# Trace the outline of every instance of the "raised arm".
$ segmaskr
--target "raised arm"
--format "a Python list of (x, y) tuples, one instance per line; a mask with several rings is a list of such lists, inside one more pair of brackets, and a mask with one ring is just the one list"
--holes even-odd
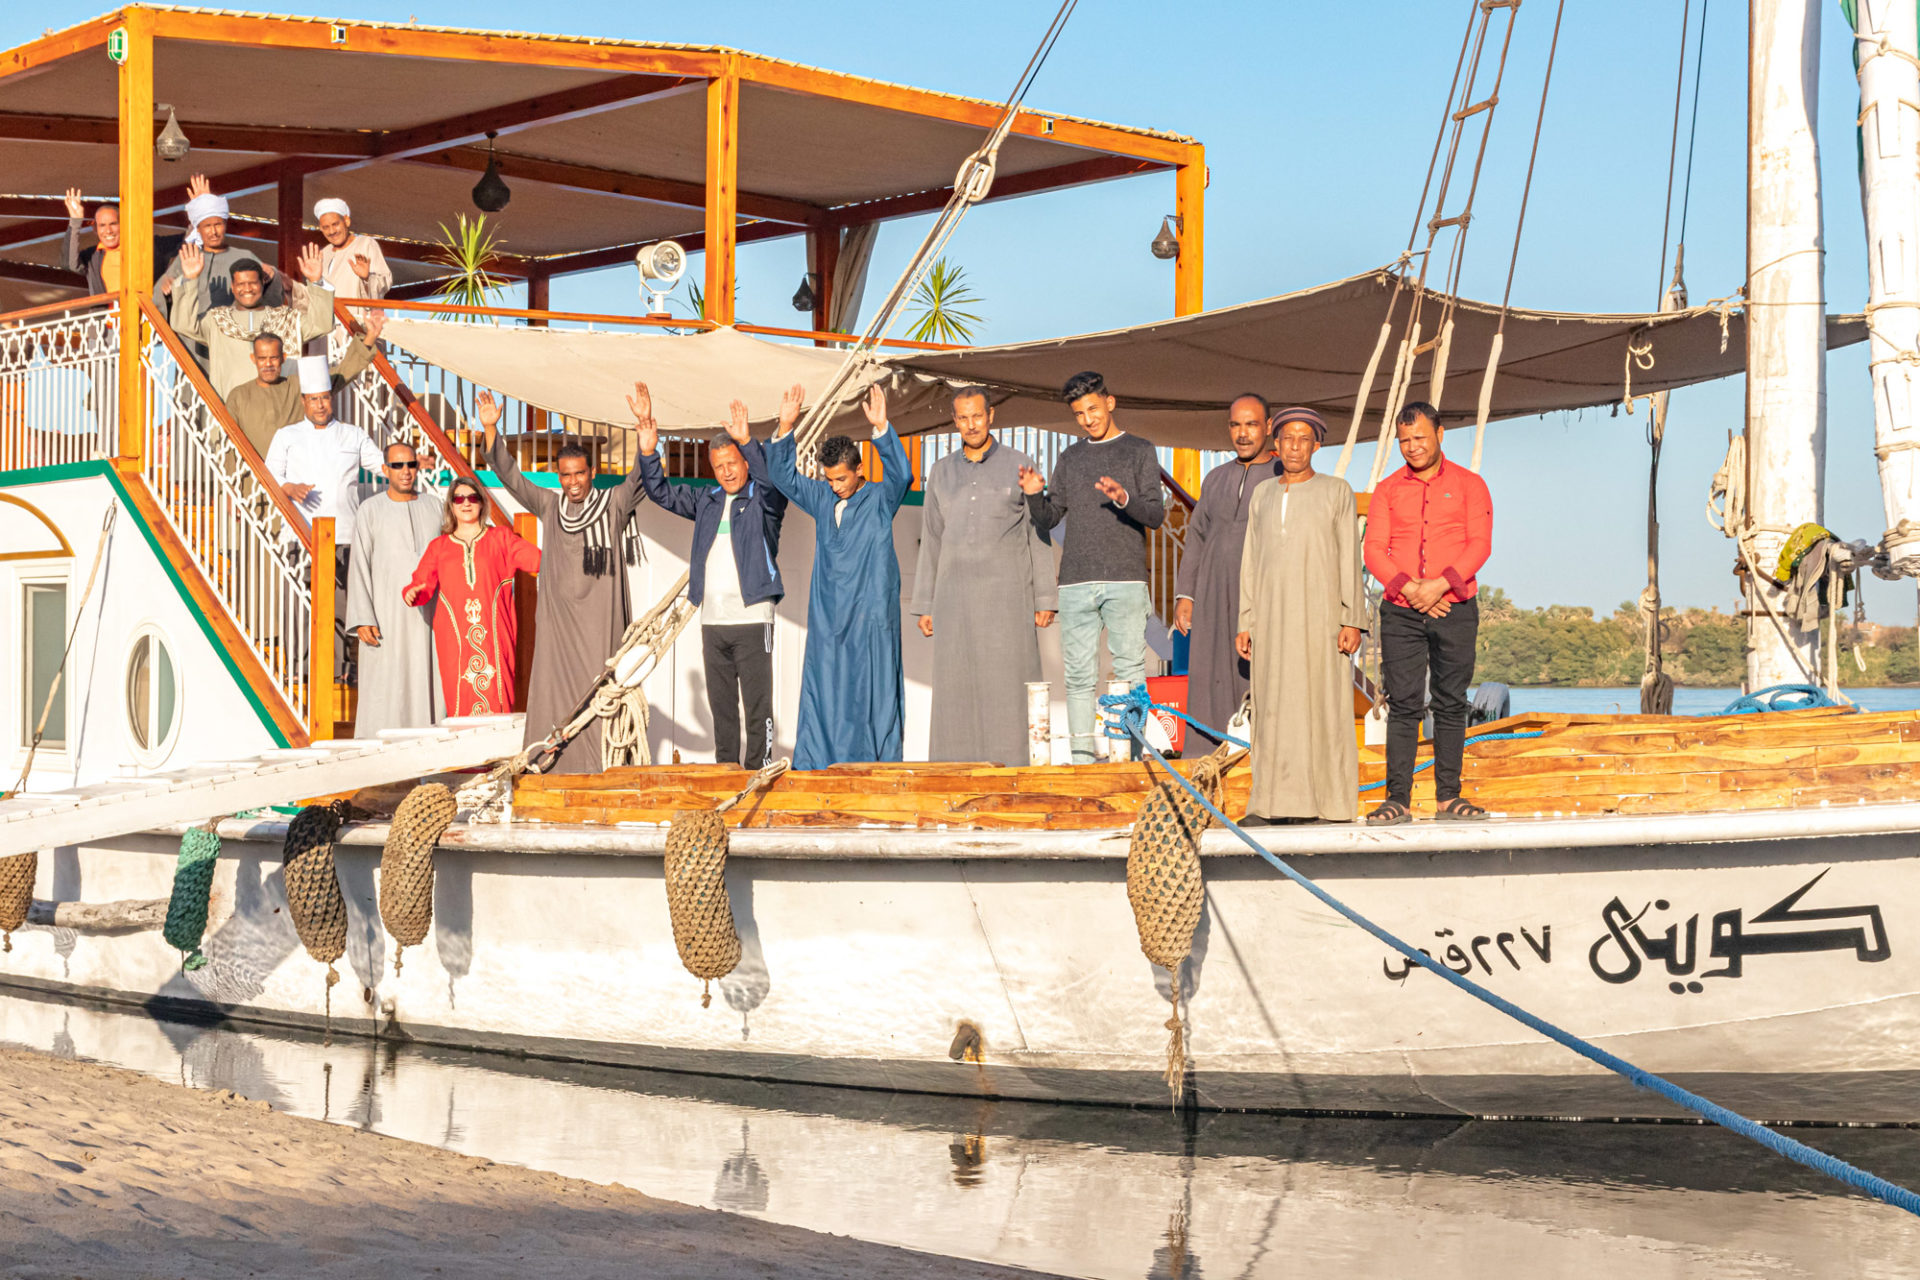
[(500, 482), (524, 509), (542, 519), (547, 516), (553, 501), (552, 495), (527, 480), (497, 429), (502, 410), (489, 391), (481, 389), (476, 398), (476, 415), (483, 426), (489, 465)]
[(342, 390), (370, 366), (374, 355), (372, 343), (377, 341), (384, 326), (384, 313), (373, 312), (366, 319), (366, 332), (362, 335), (354, 335), (333, 374), (333, 387), (336, 392)]
[(68, 188), (65, 197), (65, 206), (68, 217), (68, 223), (65, 242), (65, 266), (69, 272), (79, 272), (83, 270), (80, 241), (84, 210), (81, 194), (78, 188)]
[(185, 244), (175, 263), (181, 273), (174, 290), (171, 323), (176, 332), (185, 337), (204, 343), (206, 339), (203, 310), (199, 305), (204, 285), (203, 275), (206, 264), (205, 252), (198, 245)]
[(321, 252), (317, 245), (309, 243), (300, 251), (298, 266), (305, 283), (305, 305), (302, 320), (302, 334), (304, 338), (316, 338), (331, 333), (335, 323), (334, 306), (335, 296), (333, 291), (321, 282)]
[(831, 487), (823, 481), (808, 479), (799, 475), (796, 465), (797, 449), (795, 437), (790, 434), (774, 439), (765, 447), (769, 481), (775, 489), (817, 521), (830, 517), (834, 501)]

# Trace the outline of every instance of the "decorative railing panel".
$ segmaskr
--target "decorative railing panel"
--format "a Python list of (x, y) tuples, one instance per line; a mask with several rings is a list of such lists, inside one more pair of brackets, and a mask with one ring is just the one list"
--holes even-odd
[(117, 312), (101, 309), (77, 310), (0, 325), (0, 470), (28, 469), (110, 457), (116, 452), (119, 390)]

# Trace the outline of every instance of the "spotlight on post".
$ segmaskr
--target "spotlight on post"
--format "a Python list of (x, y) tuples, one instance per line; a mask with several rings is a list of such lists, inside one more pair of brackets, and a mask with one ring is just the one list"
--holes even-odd
[(169, 105), (162, 104), (158, 109), (167, 111), (167, 122), (155, 141), (155, 152), (163, 161), (176, 162), (185, 158), (191, 150), (189, 141), (178, 123), (174, 109)]
[(1159, 260), (1174, 260), (1178, 258), (1180, 250), (1180, 244), (1174, 229), (1184, 230), (1182, 218), (1178, 215), (1169, 215), (1163, 218), (1163, 222), (1159, 232), (1150, 245), (1151, 252)]
[(511, 198), (511, 191), (500, 175), (494, 153), (493, 141), (496, 135), (490, 130), (487, 134), (489, 146), (489, 161), (485, 171), (472, 190), (472, 200), (476, 207), (485, 213), (497, 213), (507, 206)]
[(637, 250), (635, 260), (641, 279), (641, 297), (649, 302), (649, 315), (667, 315), (666, 297), (686, 270), (686, 256), (683, 248), (676, 241), (664, 240)]

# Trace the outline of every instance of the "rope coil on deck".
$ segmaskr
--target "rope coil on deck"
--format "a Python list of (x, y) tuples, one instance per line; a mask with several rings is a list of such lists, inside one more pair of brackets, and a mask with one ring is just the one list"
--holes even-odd
[(340, 979), (334, 964), (344, 955), (347, 924), (345, 901), (338, 882), (332, 844), (349, 811), (346, 801), (336, 801), (329, 805), (308, 805), (288, 825), (284, 845), (283, 873), (290, 915), (302, 945), (315, 960), (327, 966), (327, 986), (330, 990)]
[(456, 800), (453, 791), (441, 783), (428, 783), (416, 787), (402, 799), (389, 825), (389, 836), (382, 852), (378, 898), (382, 922), (396, 943), (395, 974), (401, 973), (405, 947), (422, 944), (432, 920), (434, 880), (433, 849), (456, 815)]
[(211, 886), (222, 841), (215, 829), (217, 819), (203, 826), (191, 828), (182, 836), (163, 933), (166, 943), (184, 953), (182, 969), (192, 971), (203, 968), (208, 961), (200, 948), (208, 922)]
[(664, 878), (673, 933), (680, 959), (689, 973), (702, 980), (701, 1007), (710, 1006), (710, 982), (731, 972), (741, 960), (741, 947), (724, 878), (730, 838), (722, 815), (748, 796), (775, 781), (790, 765), (784, 758), (758, 771), (741, 791), (710, 810), (685, 810), (675, 813), (665, 843)]
[(0, 950), (12, 952), (11, 933), (25, 924), (32, 903), (34, 882), (37, 874), (37, 851), (0, 858), (0, 936), (4, 943)]

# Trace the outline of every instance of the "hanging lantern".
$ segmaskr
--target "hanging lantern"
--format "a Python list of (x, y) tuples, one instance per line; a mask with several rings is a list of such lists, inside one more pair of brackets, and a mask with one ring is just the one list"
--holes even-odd
[(191, 150), (189, 141), (178, 123), (174, 109), (170, 106), (165, 106), (168, 120), (155, 141), (155, 152), (163, 161), (176, 162), (185, 158)]
[(1166, 260), (1178, 259), (1180, 245), (1172, 226), (1182, 221), (1176, 216), (1170, 215), (1164, 218), (1159, 232), (1150, 245), (1151, 252), (1157, 259)]
[(507, 206), (511, 198), (511, 191), (499, 173), (493, 145), (495, 133), (490, 130), (487, 134), (489, 146), (489, 161), (485, 171), (472, 190), (472, 200), (476, 207), (485, 213), (497, 213)]

